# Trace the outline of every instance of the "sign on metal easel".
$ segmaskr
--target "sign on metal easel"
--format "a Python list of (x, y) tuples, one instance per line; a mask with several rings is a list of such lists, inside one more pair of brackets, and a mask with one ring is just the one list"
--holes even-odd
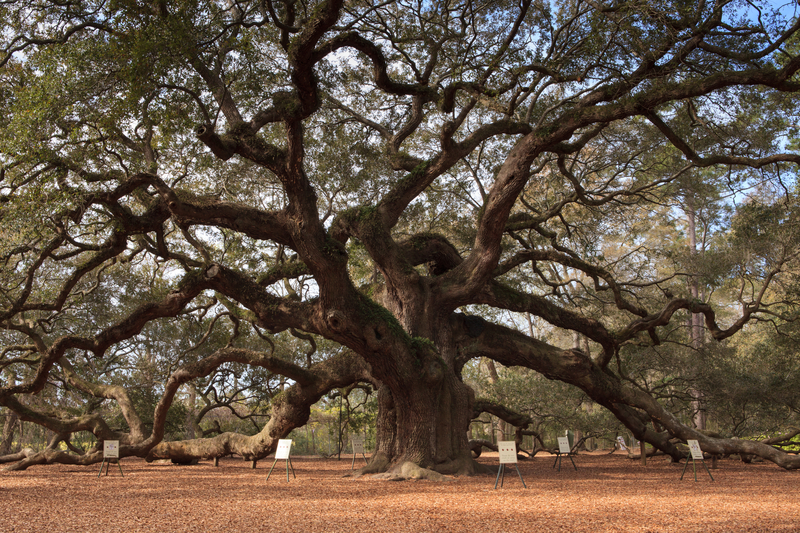
[(292, 439), (279, 439), (275, 455), (275, 461), (269, 471), (267, 478), (268, 481), (275, 466), (279, 460), (286, 459), (286, 475), (287, 483), (289, 480), (289, 469), (291, 465), (292, 474), (296, 480), (296, 475), (293, 468), (290, 457), (290, 452), (292, 444)]
[(577, 472), (577, 468), (572, 458), (572, 454), (568, 437), (564, 436), (565, 437), (558, 437), (558, 450), (556, 454), (556, 458), (553, 465), (553, 468), (556, 468), (556, 464), (558, 464), (558, 472), (560, 472), (562, 456), (567, 456), (572, 463)]
[(513, 464), (525, 489), (527, 487), (517, 466), (517, 458), (516, 445), (515, 441), (498, 441), (499, 461), (500, 464), (494, 488), (497, 488), (498, 481), (500, 482), (500, 486), (502, 487), (505, 473), (505, 464)]
[(357, 454), (361, 454), (365, 461), (365, 464), (368, 464), (365, 454), (365, 448), (364, 441), (363, 437), (351, 437), (351, 443), (353, 454), (353, 458), (351, 466), (351, 470), (353, 470), (356, 457)]
[(123, 478), (124, 477), (119, 460), (119, 440), (105, 440), (103, 450), (103, 459), (100, 470), (97, 477), (99, 477), (103, 470), (103, 467), (106, 466), (106, 477), (110, 466), (112, 462), (116, 463)]
[(697, 473), (696, 460), (700, 460), (710, 477), (712, 481), (714, 481), (713, 477), (705, 463), (703, 453), (697, 440), (686, 440), (689, 447), (689, 454), (687, 457), (685, 465), (680, 479), (682, 480), (690, 460), (693, 464), (694, 476), (695, 481), (697, 481)]

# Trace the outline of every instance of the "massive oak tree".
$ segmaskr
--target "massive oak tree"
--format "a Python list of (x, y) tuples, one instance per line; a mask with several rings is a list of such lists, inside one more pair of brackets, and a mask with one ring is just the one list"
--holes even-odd
[[(671, 186), (711, 169), (721, 184), (783, 183), (800, 158), (781, 151), (793, 119), (800, 61), (795, 51), (800, 21), (759, 2), (610, 0), (430, 1), (65, 1), (7, 1), (0, 6), (2, 255), (2, 336), (0, 405), (64, 438), (81, 429), (122, 441), (121, 454), (182, 460), (231, 454), (259, 460), (274, 450), (278, 439), (307, 422), (310, 406), (331, 389), (365, 382), (378, 390), (377, 450), (364, 472), (390, 471), (406, 476), (475, 472), (465, 431), (477, 410), (504, 413), (502, 407), (479, 401), (462, 379), (463, 366), (477, 358), (528, 368), (578, 387), (621, 420), (635, 436), (678, 459), (674, 439), (698, 439), (706, 451), (754, 453), (791, 469), (800, 461), (763, 443), (711, 438), (685, 424), (625, 373), (619, 357), (630, 345), (657, 344), (694, 313), (714, 341), (722, 341), (756, 320), (777, 316), (774, 285), (796, 269), (796, 222), (790, 198), (782, 203), (781, 234), (739, 253), (727, 278), (735, 307), (720, 309), (691, 290), (693, 272), (655, 268), (632, 227), (660, 208)], [(291, 385), (271, 401), (271, 418), (260, 433), (252, 437), (231, 433), (183, 441), (164, 440), (165, 416), (180, 387), (233, 363), (268, 369)], [(168, 374), (147, 424), (124, 382), (125, 366), (108, 364), (170, 322), (190, 316), (231, 324), (228, 340), (162, 350)], [(283, 332), (341, 347), (292, 361), (274, 354), (274, 338)], [(517, 330), (506, 316), (527, 316), (587, 340), (563, 346)], [(99, 459), (97, 450), (78, 456), (55, 445), (24, 460), (22, 465), (56, 461), (88, 464)], [(103, 400), (115, 402), (125, 422), (111, 424), (98, 407)]]

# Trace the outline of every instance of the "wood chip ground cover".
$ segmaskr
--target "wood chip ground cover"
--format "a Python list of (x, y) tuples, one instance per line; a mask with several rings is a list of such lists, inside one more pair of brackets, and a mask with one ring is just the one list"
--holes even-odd
[[(33, 467), (23, 472), (0, 472), (0, 532), (241, 532), (460, 531), (679, 532), (800, 532), (800, 505), (797, 500), (800, 472), (787, 472), (769, 463), (745, 465), (736, 459), (721, 460), (712, 481), (701, 467), (695, 483), (691, 467), (680, 481), (683, 465), (670, 465), (666, 458), (651, 459), (645, 467), (623, 455), (587, 454), (576, 456), (577, 473), (569, 463), (556, 472), (551, 458), (543, 454), (518, 464), (528, 488), (524, 489), (513, 467), (507, 468), (503, 486), (494, 489), (495, 477), (460, 477), (444, 483), (422, 481), (398, 482), (345, 478), (353, 458), (338, 460), (298, 457), (292, 459), (297, 478), (286, 481), (285, 461), (278, 462), (268, 482), (266, 477), (273, 460), (262, 461), (254, 471), (248, 461), (222, 459), (218, 468), (209, 461), (193, 466), (150, 464), (135, 458), (122, 459), (123, 478), (113, 464), (108, 475), (97, 476), (100, 465), (89, 467), (54, 465)], [(479, 459), (496, 470), (498, 461), (495, 453)]]

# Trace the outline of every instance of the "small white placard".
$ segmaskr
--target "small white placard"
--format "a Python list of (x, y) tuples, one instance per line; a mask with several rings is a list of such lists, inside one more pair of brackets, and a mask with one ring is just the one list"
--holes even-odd
[(104, 459), (113, 458), (119, 458), (119, 440), (105, 440), (104, 442), (103, 455)]
[(291, 446), (292, 446), (292, 439), (279, 439), (277, 447), (275, 457), (276, 460), (283, 459), (289, 459)]
[(618, 436), (617, 438), (617, 442), (619, 445), (621, 450), (627, 451), (627, 449), (628, 449), (622, 436)]
[(558, 441), (559, 453), (564, 454), (570, 454), (570, 446), (568, 437), (564, 436), (565, 437), (558, 437), (557, 439)]
[(365, 454), (364, 441), (363, 437), (352, 437), (351, 441), (353, 453), (356, 454)]
[(517, 459), (516, 446), (515, 441), (498, 441), (499, 460), (500, 464), (508, 464), (517, 463)]
[(703, 460), (703, 453), (697, 440), (687, 440), (688, 445), (691, 453), (691, 457), (694, 459), (698, 459)]

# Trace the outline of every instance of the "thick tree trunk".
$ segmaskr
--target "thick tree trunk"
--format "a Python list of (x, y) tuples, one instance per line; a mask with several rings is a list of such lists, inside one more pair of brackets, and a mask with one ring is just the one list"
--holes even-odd
[(386, 472), (388, 477), (440, 479), (435, 473), (453, 475), (470, 475), (487, 472), (485, 468), (474, 460), (467, 436), (467, 430), (472, 417), (473, 393), (449, 368), (436, 387), (423, 380), (409, 383), (405, 389), (390, 391), (387, 386), (379, 389), (379, 410), (376, 435), (377, 441), (376, 452), (369, 463), (355, 475)]
[(450, 325), (445, 323), (431, 329), (436, 332), (436, 350), (431, 346), (419, 349), (411, 369), (395, 372), (391, 379), (380, 379), (385, 385), (379, 389), (379, 409), (377, 429), (377, 448), (371, 462), (356, 474), (386, 472), (387, 476), (439, 479), (435, 473), (453, 475), (470, 475), (487, 472), (486, 468), (475, 461), (469, 444), (468, 431), (473, 415), (474, 392), (463, 383), (455, 367), (456, 348), (450, 330)]

